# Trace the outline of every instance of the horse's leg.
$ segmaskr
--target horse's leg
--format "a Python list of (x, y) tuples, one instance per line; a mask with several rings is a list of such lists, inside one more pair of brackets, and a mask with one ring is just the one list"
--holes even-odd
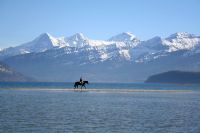
[(87, 86), (83, 85), (85, 89), (87, 88), (85, 87)]

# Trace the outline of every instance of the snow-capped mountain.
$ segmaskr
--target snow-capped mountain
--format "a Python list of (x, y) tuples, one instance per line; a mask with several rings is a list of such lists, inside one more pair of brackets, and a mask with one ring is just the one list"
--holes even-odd
[[(96, 50), (99, 56), (100, 61), (104, 61), (113, 57), (119, 56), (127, 60), (133, 60), (137, 61), (139, 57), (140, 58), (147, 58), (148, 55), (152, 57), (158, 53), (162, 53), (163, 54), (167, 52), (171, 52), (181, 50), (192, 50), (198, 53), (198, 49), (200, 42), (200, 37), (195, 35), (184, 32), (175, 33), (166, 38), (155, 37), (151, 39), (145, 41), (141, 41), (133, 34), (129, 32), (125, 32), (114, 36), (107, 40), (94, 40), (90, 39), (81, 33), (77, 33), (71, 36), (67, 37), (59, 37), (57, 38), (47, 33), (44, 33), (40, 35), (35, 39), (31, 42), (25, 43), (16, 47), (11, 47), (0, 51), (0, 58), (5, 58), (17, 55), (31, 53), (35, 53), (44, 52), (48, 50), (63, 48), (73, 47), (77, 50), (71, 51), (67, 51), (70, 53), (75, 52), (79, 52), (80, 50), (84, 50), (83, 47), (88, 51), (92, 50)], [(97, 56), (90, 55), (91, 59)]]
[(169, 46), (169, 51), (185, 50), (183, 49), (188, 50), (189, 50), (200, 44), (200, 36), (197, 36), (193, 34), (190, 34), (186, 32), (178, 32), (180, 33), (176, 33), (171, 35), (165, 39), (165, 44)]
[[(114, 36), (107, 40), (94, 40), (90, 39), (81, 33), (77, 33), (71, 36), (67, 37), (59, 37), (57, 38), (47, 33), (44, 33), (38, 36), (37, 38), (30, 42), (20, 45), (16, 47), (11, 47), (0, 51), (0, 58), (6, 58), (12, 56), (30, 53), (37, 53), (44, 52), (48, 50), (64, 48), (64, 49), (68, 49), (66, 53), (78, 53), (82, 50), (89, 51), (96, 51), (95, 55), (89, 55), (91, 59), (97, 58), (100, 61), (104, 61), (108, 59), (112, 59), (114, 57), (119, 57), (123, 58), (127, 60), (136, 60), (137, 62), (138, 58), (142, 58), (155, 57), (152, 55), (156, 55), (158, 57), (157, 53), (162, 53), (163, 54), (180, 50), (192, 50), (197, 52), (200, 44), (200, 37), (195, 35), (184, 32), (175, 33), (166, 38), (155, 37), (146, 41), (140, 41), (136, 36), (129, 32), (125, 32)], [(74, 50), (70, 51), (69, 48), (72, 48), (73, 46)]]
[(0, 52), (0, 57), (3, 58), (4, 58), (17, 55), (30, 53), (34, 53), (43, 52), (47, 50), (52, 49), (52, 48), (62, 46), (64, 42), (60, 39), (57, 39), (53, 37), (49, 34), (48, 33), (44, 33), (40, 35), (32, 41), (31, 41), (27, 43), (25, 43), (16, 47), (11, 47), (4, 49), (1, 51)]
[(22, 53), (28, 53), (26, 52), (30, 53), (35, 52), (35, 53), (39, 52), (43, 52), (54, 47), (56, 47), (60, 45), (60, 44), (59, 40), (53, 37), (49, 34), (48, 33), (44, 33), (42, 34), (38, 37), (32, 41), (21, 45), (22, 46), (16, 47), (20, 50), (21, 50)]
[(114, 36), (107, 40), (109, 40), (109, 41), (124, 42), (139, 42), (139, 40), (135, 35), (130, 32), (124, 32), (119, 34), (115, 36)]
[(143, 58), (145, 57), (143, 56), (150, 55), (160, 52), (158, 53), (163, 52), (167, 49), (167, 48), (163, 42), (163, 41), (164, 40), (159, 37), (155, 37), (146, 41), (142, 41), (140, 44), (135, 47), (136, 48), (131, 49), (131, 54), (133, 55), (131, 55), (134, 59)]
[[(40, 80), (49, 81), (59, 81), (63, 80), (66, 77), (75, 79), (77, 75), (87, 75), (92, 79), (97, 77), (94, 75), (100, 75), (96, 80), (106, 81), (112, 79), (124, 81), (141, 80), (145, 80), (146, 77), (157, 72), (162, 72), (166, 70), (193, 70), (197, 71), (200, 70), (200, 36), (195, 35), (184, 32), (175, 33), (166, 38), (156, 37), (141, 42), (134, 34), (127, 32), (125, 32), (114, 36), (107, 40), (94, 40), (87, 37), (81, 33), (78, 33), (68, 37), (54, 37), (48, 34), (43, 34), (32, 41), (16, 47), (5, 49), (0, 52), (0, 56), (3, 60), (5, 62), (20, 72)], [(73, 78), (72, 74), (75, 74)]]
[(184, 32), (180, 32), (171, 35), (168, 37), (167, 38), (155, 37), (146, 41), (143, 41), (133, 49), (131, 49), (131, 55), (135, 60), (137, 62), (142, 62), (151, 60), (162, 57), (162, 56), (166, 56), (166, 54), (170, 54), (172, 52), (183, 50), (188, 50), (191, 52), (195, 50), (197, 54), (198, 47), (200, 46), (200, 37), (195, 35)]
[(85, 45), (89, 45), (88, 40), (87, 36), (86, 38), (82, 33), (76, 33), (76, 34), (69, 37), (67, 37), (66, 36), (65, 41), (68, 45), (67, 46), (79, 48), (85, 46)]
[[(83, 33), (77, 33), (71, 36), (67, 37), (60, 37), (56, 38), (47, 33), (43, 33), (35, 39), (33, 41), (20, 45), (16, 47), (11, 47), (0, 51), (0, 56), (1, 58), (5, 58), (17, 55), (25, 54), (30, 53), (35, 53), (44, 52), (48, 50), (73, 47), (76, 49), (74, 52), (79, 52), (84, 47), (88, 49), (86, 50), (97, 50), (101, 57), (102, 57), (101, 60), (104, 60), (109, 59), (117, 55), (112, 55), (113, 53), (113, 50), (119, 50), (115, 52), (114, 53), (116, 53), (123, 58), (128, 59), (130, 59), (129, 50), (127, 50), (134, 47), (139, 43), (139, 39), (136, 38), (133, 34), (129, 33), (123, 33), (115, 36), (108, 40), (94, 40), (90, 39), (82, 34)], [(69, 52), (72, 53), (73, 51)]]

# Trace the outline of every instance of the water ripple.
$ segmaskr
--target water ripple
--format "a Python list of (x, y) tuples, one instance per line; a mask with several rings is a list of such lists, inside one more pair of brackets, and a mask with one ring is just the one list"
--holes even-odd
[(85, 93), (69, 91), (36, 91), (28, 90), (30, 91), (22, 90), (0, 90), (0, 132), (17, 132), (21, 133), (34, 132), (77, 132), (122, 132), (131, 133), (133, 132), (142, 133), (146, 132), (151, 133), (159, 132), (160, 133), (199, 133), (200, 129), (200, 93), (192, 92), (194, 93), (186, 93), (182, 92), (178, 93), (163, 93), (151, 92), (129, 93), (91, 93), (85, 92)]

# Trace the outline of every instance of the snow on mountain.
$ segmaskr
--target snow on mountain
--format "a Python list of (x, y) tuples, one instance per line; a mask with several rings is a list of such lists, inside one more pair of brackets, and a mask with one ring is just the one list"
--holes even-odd
[(173, 34), (172, 33), (169, 37), (165, 38), (169, 40), (176, 39), (189, 38), (193, 38), (198, 37), (196, 35), (188, 33), (189, 32), (177, 32)]
[(143, 50), (139, 52), (142, 53), (144, 53), (144, 50), (147, 53), (153, 53), (162, 51), (163, 52), (171, 52), (179, 50), (190, 50), (195, 47), (195, 46), (200, 45), (200, 37), (192, 34), (190, 34), (186, 32), (179, 32), (174, 34), (173, 34), (166, 38), (155, 37), (146, 41), (141, 42), (135, 49), (141, 49)]
[(143, 41), (138, 45), (134, 48), (130, 50), (131, 54), (131, 57), (136, 60), (136, 63), (139, 60), (143, 62), (146, 60), (146, 61), (156, 59), (166, 55), (167, 54), (171, 52), (173, 52), (181, 50), (189, 50), (189, 54), (200, 53), (200, 37), (193, 34), (190, 34), (186, 32), (178, 32), (174, 34), (173, 34), (166, 38), (155, 37), (146, 41)]
[[(133, 34), (129, 32), (124, 32), (112, 37), (107, 40), (94, 40), (90, 39), (81, 33), (77, 33), (71, 36), (67, 37), (60, 37), (56, 38), (47, 33), (42, 34), (32, 41), (15, 47), (11, 47), (0, 51), (0, 58), (3, 58), (16, 55), (29, 53), (33, 53), (44, 52), (48, 50), (56, 49), (64, 49), (65, 54), (70, 54), (74, 53), (87, 52), (89, 59), (97, 61), (102, 61), (120, 58), (127, 60), (133, 60), (131, 61), (140, 60), (148, 60), (158, 58), (162, 56), (166, 53), (181, 50), (189, 50), (194, 51), (194, 53), (200, 52), (200, 37), (195, 35), (184, 32), (180, 32), (173, 34), (166, 38), (155, 37), (151, 39), (145, 41), (141, 41)], [(58, 53), (61, 55), (63, 53)]]
[[(50, 80), (61, 79), (66, 80), (67, 75), (70, 80), (73, 75), (79, 75), (84, 70), (88, 71), (88, 75), (93, 75), (92, 79), (102, 74), (102, 79), (109, 78), (109, 76), (114, 77), (120, 81), (124, 81), (132, 79), (134, 76), (138, 79), (138, 75), (141, 79), (153, 73), (169, 70), (195, 70), (199, 71), (200, 43), (200, 37), (195, 35), (183, 32), (179, 32), (171, 35), (167, 38), (155, 37), (145, 41), (141, 41), (132, 34), (126, 33), (122, 33), (113, 37), (108, 40), (94, 40), (90, 39), (81, 33), (78, 33), (69, 37), (62, 37), (56, 38), (48, 34), (43, 34), (32, 41), (19, 46), (6, 49), (0, 51), (0, 59), (3, 56), (7, 57), (15, 55), (20, 55), (3, 59), (3, 61), (25, 75), (30, 75), (33, 77), (41, 79)], [(33, 53), (31, 54), (21, 54), (23, 53)]]
[(59, 45), (57, 39), (56, 39), (49, 34), (48, 33), (44, 33), (42, 34), (38, 37), (32, 41), (21, 45), (16, 48), (20, 49), (30, 52), (42, 52), (52, 48), (53, 47), (57, 46)]
[(113, 44), (114, 43), (116, 42), (111, 41), (97, 40), (88, 40), (89, 45), (95, 47), (100, 47), (104, 46), (102, 47)]
[(0, 50), (0, 57), (2, 58), (6, 57), (13, 56), (21, 54), (34, 53), (43, 52), (47, 50), (51, 49), (55, 47), (60, 47), (64, 45), (65, 45), (65, 41), (64, 43), (62, 39), (60, 39), (54, 38), (54, 37), (47, 33), (44, 33), (42, 34), (33, 40), (27, 43), (25, 43), (21, 45), (14, 47), (7, 48), (2, 50), (1, 52)]
[(148, 60), (147, 56), (156, 54), (157, 53), (165, 53), (165, 52), (168, 48), (169, 47), (165, 45), (162, 38), (158, 37), (155, 37), (146, 41), (143, 41), (138, 45), (130, 50), (132, 59), (135, 60), (139, 60), (137, 59), (142, 60), (138, 58), (145, 58), (145, 60)]
[(179, 32), (174, 34), (173, 34), (166, 38), (164, 42), (165, 44), (169, 46), (169, 51), (171, 51), (184, 50), (182, 49), (188, 50), (193, 48), (199, 44), (200, 44), (200, 36), (197, 36), (193, 34), (190, 34), (186, 32)]
[(182, 50), (186, 50), (188, 52), (186, 52), (181, 56), (190, 56), (195, 54), (200, 53), (200, 37), (195, 35), (184, 32), (180, 32), (173, 34), (166, 38), (155, 37), (146, 41), (144, 41), (140, 42), (137, 46), (129, 50), (131, 57), (132, 61), (139, 63), (151, 61), (156, 59), (161, 58), (165, 56), (169, 56), (172, 53)]
[[(113, 58), (117, 56), (119, 56), (127, 60), (129, 60), (130, 59), (129, 48), (137, 45), (139, 41), (137, 40), (135, 36), (129, 33), (123, 33), (118, 35), (112, 39), (106, 40), (108, 41), (100, 40), (94, 40), (90, 39), (82, 34), (83, 33), (78, 33), (74, 35), (69, 37), (66, 37), (65, 40), (66, 43), (70, 45), (67, 46), (79, 48), (86, 47), (87, 47), (87, 50), (94, 50), (94, 49), (98, 51), (99, 59), (100, 57), (101, 61), (105, 61), (105, 60)], [(90, 58), (93, 59), (92, 55), (91, 54)], [(118, 37), (119, 39), (116, 38)], [(129, 37), (129, 41), (128, 39)], [(96, 55), (95, 56), (96, 58)]]
[(136, 36), (129, 32), (124, 32), (122, 33), (112, 37), (109, 39), (108, 38), (109, 41), (124, 42), (139, 42), (139, 39), (136, 38)]
[(69, 37), (67, 37), (66, 36), (65, 41), (68, 45), (67, 46), (80, 48), (81, 47), (86, 46), (84, 45), (88, 45), (88, 38), (86, 37), (81, 33), (76, 33), (76, 34)]
[[(66, 38), (64, 37), (57, 37), (59, 38), (54, 37), (48, 33), (44, 33), (42, 34), (32, 41), (21, 45), (15, 48), (23, 48), (27, 49), (32, 52), (43, 52), (50, 49), (55, 48), (60, 48), (68, 46), (74, 47), (70, 41), (71, 38), (71, 40), (75, 39), (78, 42), (80, 42), (81, 39), (77, 38), (78, 37), (75, 38), (75, 34), (73, 37), (69, 38), (70, 39), (66, 41)], [(77, 33), (76, 37), (77, 35), (78, 35)]]
[[(118, 47), (122, 47), (126, 46), (125, 42), (119, 39), (118, 41), (116, 37), (115, 39), (117, 40), (112, 39), (114, 40), (107, 40), (109, 41), (101, 40), (94, 40), (90, 39), (82, 34), (83, 33), (76, 33), (75, 35), (68, 37), (65, 38), (65, 42), (69, 44), (68, 46), (72, 47), (76, 47), (78, 48), (86, 46), (97, 47), (104, 47), (106, 46), (115, 44)], [(119, 36), (118, 36), (119, 38), (121, 37)]]

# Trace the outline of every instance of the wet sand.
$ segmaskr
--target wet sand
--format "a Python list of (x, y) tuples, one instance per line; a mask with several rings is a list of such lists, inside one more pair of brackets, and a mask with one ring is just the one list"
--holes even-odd
[(50, 88), (52, 89), (46, 88), (10, 88), (8, 89), (0, 89), (1, 90), (15, 90), (32, 91), (49, 91), (66, 92), (88, 92), (105, 93), (126, 93), (143, 92), (161, 92), (165, 93), (163, 92), (176, 93), (188, 93), (195, 92), (200, 93), (200, 90), (164, 90), (148, 89), (150, 90), (144, 89), (69, 89), (71, 88), (62, 89)]

